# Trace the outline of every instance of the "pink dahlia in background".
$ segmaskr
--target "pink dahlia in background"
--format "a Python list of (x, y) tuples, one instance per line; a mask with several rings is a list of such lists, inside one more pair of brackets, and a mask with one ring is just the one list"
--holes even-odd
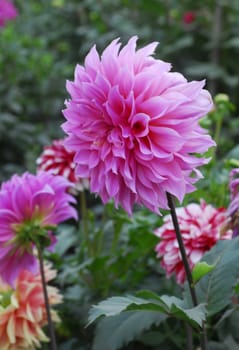
[[(232, 236), (232, 231), (228, 230), (221, 234), (221, 229), (227, 221), (226, 208), (215, 208), (211, 205), (207, 204), (202, 200), (199, 204), (191, 203), (185, 207), (177, 208), (176, 212), (189, 264), (192, 269), (195, 264), (199, 262), (203, 255), (214, 246), (219, 239), (230, 239)], [(160, 238), (160, 242), (156, 247), (157, 257), (161, 258), (161, 265), (165, 270), (168, 277), (175, 273), (177, 282), (181, 284), (185, 281), (186, 276), (177, 240), (176, 238), (174, 226), (170, 215), (166, 215), (163, 220), (164, 224), (153, 232)]]
[(54, 240), (51, 232), (51, 228), (69, 218), (77, 218), (76, 210), (70, 205), (75, 202), (75, 198), (65, 191), (72, 185), (66, 179), (61, 176), (55, 176), (46, 172), (42, 172), (37, 175), (33, 175), (26, 172), (21, 176), (15, 175), (8, 181), (2, 184), (0, 191), (0, 275), (4, 281), (12, 285), (20, 273), (23, 268), (35, 273), (39, 270), (37, 260), (33, 252), (34, 250), (36, 239), (43, 238), (41, 235), (44, 229), (49, 235), (49, 243)]
[(194, 190), (193, 184), (202, 176), (197, 168), (209, 161), (192, 154), (206, 152), (214, 143), (209, 135), (199, 125), (200, 119), (211, 110), (213, 105), (211, 97), (207, 90), (203, 89), (205, 81), (196, 81), (188, 82), (181, 74), (170, 72), (171, 64), (151, 57), (158, 43), (154, 42), (136, 51), (137, 37), (132, 37), (126, 45), (120, 50), (120, 45), (119, 39), (114, 40), (104, 51), (100, 57), (94, 45), (86, 57), (84, 66), (77, 65), (75, 71), (75, 78), (73, 82), (67, 82), (67, 89), (72, 98), (66, 104), (66, 108), (63, 112), (66, 120), (62, 127), (68, 135), (65, 142), (66, 148), (75, 153), (74, 160), (76, 164), (76, 176), (90, 178), (90, 187), (91, 191), (99, 194), (104, 203), (114, 198), (115, 206), (121, 205), (130, 215), (134, 203), (142, 205), (159, 214), (159, 208), (168, 208), (166, 195), (167, 191), (182, 201), (186, 193)]
[(231, 202), (228, 208), (229, 224), (233, 231), (233, 237), (235, 237), (239, 235), (239, 168), (238, 168), (231, 170), (229, 177), (229, 185), (231, 196)]
[(75, 188), (80, 191), (89, 188), (89, 180), (84, 178), (78, 178), (75, 174), (75, 168), (74, 157), (75, 153), (67, 150), (64, 145), (64, 140), (62, 139), (52, 141), (52, 145), (45, 146), (43, 151), (39, 158), (37, 159), (38, 171), (42, 171), (41, 170), (49, 172), (55, 175), (62, 175), (71, 182), (75, 184)]
[(16, 8), (12, 2), (8, 0), (0, 0), (0, 27), (4, 27), (7, 21), (15, 19), (16, 16), (17, 18), (18, 12)]
[[(42, 329), (47, 323), (47, 318), (42, 285), (40, 273), (35, 275), (26, 270), (22, 270), (18, 276), (15, 289), (14, 289), (9, 285), (0, 280), (0, 350), (17, 350), (23, 349), (31, 350), (41, 347), (41, 342), (46, 342), (48, 339)], [(63, 301), (62, 298), (57, 288), (51, 286), (47, 286), (50, 307)], [(55, 270), (52, 270), (49, 265), (45, 265), (45, 271), (46, 281), (48, 282), (57, 276)], [(58, 316), (55, 310), (51, 309), (51, 314), (53, 322), (59, 322)]]

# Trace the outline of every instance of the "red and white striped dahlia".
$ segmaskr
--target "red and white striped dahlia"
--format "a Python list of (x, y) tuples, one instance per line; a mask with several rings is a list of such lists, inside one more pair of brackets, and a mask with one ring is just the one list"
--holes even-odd
[(89, 185), (89, 180), (84, 178), (78, 178), (75, 174), (75, 168), (74, 157), (75, 153), (66, 149), (64, 145), (64, 140), (61, 139), (53, 141), (52, 145), (48, 145), (44, 147), (42, 154), (38, 158), (36, 162), (38, 166), (38, 171), (46, 171), (51, 173), (55, 175), (60, 175), (64, 177), (75, 185), (75, 189), (79, 191), (86, 189), (88, 189)]
[[(222, 233), (222, 227), (224, 227), (227, 221), (226, 208), (216, 208), (202, 200), (200, 204), (192, 203), (186, 206), (187, 207), (176, 208), (176, 212), (189, 264), (192, 269), (195, 264), (199, 262), (203, 255), (213, 247), (219, 239), (230, 239), (232, 236), (232, 230), (227, 230)], [(157, 257), (161, 258), (161, 265), (165, 270), (168, 277), (175, 273), (177, 282), (181, 284), (185, 281), (186, 276), (184, 267), (175, 233), (174, 225), (170, 214), (163, 218), (163, 225), (154, 231), (155, 235), (159, 237), (161, 241), (157, 245), (155, 249), (157, 253)]]

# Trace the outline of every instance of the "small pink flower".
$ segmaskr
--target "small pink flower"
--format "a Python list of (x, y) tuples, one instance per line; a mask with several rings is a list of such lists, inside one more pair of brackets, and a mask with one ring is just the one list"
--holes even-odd
[(171, 64), (151, 57), (158, 43), (152, 43), (136, 51), (137, 37), (132, 37), (124, 48), (120, 49), (119, 39), (114, 40), (104, 51), (100, 58), (94, 45), (86, 57), (84, 66), (77, 65), (75, 71), (75, 80), (67, 83), (67, 89), (71, 96), (63, 112), (67, 121), (63, 125), (63, 129), (68, 135), (64, 145), (75, 154), (76, 172), (77, 176), (90, 179), (90, 190), (98, 194), (105, 203), (113, 198), (116, 208), (120, 204), (130, 215), (134, 203), (142, 205), (159, 214), (159, 208), (168, 208), (167, 203), (166, 192), (170, 192), (182, 202), (185, 194), (194, 190), (193, 184), (202, 176), (197, 168), (209, 161), (204, 158), (195, 157), (194, 153), (202, 153), (215, 144), (211, 138), (199, 124), (200, 119), (213, 108), (212, 100), (208, 91), (203, 89), (205, 81), (196, 81), (188, 82), (181, 74), (170, 72)]
[(69, 203), (75, 203), (75, 198), (65, 191), (72, 185), (66, 179), (61, 176), (55, 176), (46, 172), (42, 172), (37, 175), (33, 175), (26, 172), (22, 176), (14, 175), (9, 181), (2, 184), (0, 191), (0, 275), (4, 281), (12, 285), (22, 269), (27, 269), (35, 274), (38, 270), (38, 265), (37, 260), (34, 254), (35, 240), (40, 231), (45, 229), (49, 234), (49, 241), (54, 240), (50, 227), (55, 226), (67, 219), (72, 218), (77, 218), (76, 210)]
[(232, 200), (238, 195), (239, 191), (239, 168), (232, 169), (229, 175), (229, 185), (231, 196), (231, 200)]
[(11, 1), (7, 0), (0, 0), (0, 27), (4, 27), (7, 21), (12, 20), (16, 18), (18, 14), (18, 12), (14, 5)]
[(49, 172), (55, 175), (59, 175), (63, 176), (71, 182), (75, 184), (75, 188), (79, 191), (83, 191), (89, 187), (89, 180), (84, 178), (78, 178), (75, 174), (75, 168), (74, 157), (75, 153), (67, 150), (64, 145), (64, 139), (54, 140), (52, 144), (53, 145), (45, 146), (43, 151), (39, 158), (37, 159), (38, 171), (42, 171), (41, 170)]
[[(177, 208), (176, 211), (181, 232), (190, 267), (193, 268), (196, 263), (198, 263), (206, 251), (210, 250), (216, 243), (220, 239), (230, 239), (232, 236), (232, 230), (225, 231), (222, 236), (221, 229), (225, 224), (227, 220), (226, 212), (226, 208), (215, 208), (211, 205), (207, 204), (203, 201), (199, 204), (192, 203), (183, 208)], [(168, 215), (163, 218), (164, 224), (153, 232), (160, 238), (160, 242), (156, 247), (157, 257), (161, 258), (161, 265), (165, 270), (168, 277), (175, 273), (178, 284), (184, 283), (186, 276), (172, 220), (170, 215)]]
[(183, 16), (183, 20), (184, 24), (188, 25), (189, 24), (193, 23), (195, 21), (196, 17), (195, 12), (191, 11), (186, 11), (188, 12), (185, 12)]
[(235, 168), (230, 172), (229, 179), (229, 185), (231, 197), (231, 201), (229, 206), (228, 208), (229, 224), (228, 224), (233, 230), (233, 237), (235, 237), (239, 235), (239, 168)]
[[(41, 342), (47, 342), (48, 340), (42, 329), (47, 323), (47, 317), (40, 273), (35, 275), (26, 270), (21, 270), (17, 279), (15, 289), (5, 283), (0, 278), (0, 349), (5, 350), (25, 350), (23, 349), (32, 350), (41, 347)], [(47, 286), (50, 307), (62, 302), (62, 298), (57, 288), (51, 286)], [(45, 274), (47, 283), (54, 278), (55, 278), (56, 274), (55, 270), (52, 270), (49, 265), (45, 265)], [(53, 322), (59, 322), (58, 316), (55, 310), (51, 309), (51, 314)]]

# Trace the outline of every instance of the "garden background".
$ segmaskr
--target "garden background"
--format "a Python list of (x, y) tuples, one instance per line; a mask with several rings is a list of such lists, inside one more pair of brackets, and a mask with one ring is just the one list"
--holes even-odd
[[(238, 63), (239, 43), (239, 2), (235, 0), (224, 1), (128, 0), (55, 0), (27, 1), (15, 0), (19, 15), (0, 29), (0, 170), (0, 181), (6, 180), (14, 173), (20, 174), (26, 170), (36, 172), (36, 160), (44, 146), (64, 135), (60, 126), (64, 120), (61, 112), (64, 107), (64, 100), (68, 98), (65, 86), (66, 79), (72, 80), (76, 63), (82, 63), (88, 51), (95, 43), (99, 52), (113, 39), (119, 37), (125, 44), (132, 35), (138, 35), (140, 47), (152, 41), (160, 41), (156, 56), (173, 64), (173, 70), (181, 72), (190, 80), (207, 79), (207, 87), (215, 99), (215, 110), (205, 118), (204, 124), (218, 144), (212, 162), (203, 169), (204, 177), (197, 186), (199, 190), (186, 197), (184, 204), (194, 201), (198, 202), (201, 198), (218, 207), (227, 207), (229, 202), (228, 175), (232, 167), (239, 167), (239, 148), (238, 144), (239, 126), (238, 109), (239, 67)], [(58, 276), (55, 282), (61, 289), (64, 296), (64, 303), (58, 307), (62, 323), (56, 327), (59, 350), (82, 349), (106, 350), (103, 335), (94, 338), (95, 324), (86, 327), (89, 308), (105, 298), (114, 295), (122, 295), (146, 288), (156, 292), (176, 295), (181, 291), (174, 278), (167, 280), (154, 251), (158, 239), (151, 232), (161, 224), (161, 218), (143, 209), (138, 209), (131, 219), (123, 210), (115, 210), (111, 203), (105, 206), (93, 195), (86, 191), (79, 195), (79, 208), (80, 218), (79, 227), (73, 222), (67, 222), (59, 228), (56, 250), (47, 256), (58, 270)], [(166, 350), (183, 349), (184, 335), (180, 321), (168, 320), (163, 325), (151, 327), (126, 344), (121, 342), (122, 334), (118, 334), (111, 350), (119, 348), (130, 350), (162, 349)], [(239, 313), (235, 312), (216, 328), (211, 329), (212, 349), (237, 349), (239, 342)], [(84, 202), (88, 209), (84, 211)]]

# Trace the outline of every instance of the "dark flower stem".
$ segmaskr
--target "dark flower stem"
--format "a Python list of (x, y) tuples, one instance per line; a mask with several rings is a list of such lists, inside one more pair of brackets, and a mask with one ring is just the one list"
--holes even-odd
[(193, 347), (193, 339), (192, 328), (189, 324), (185, 323), (186, 337), (187, 350), (191, 350), (195, 349)]
[(178, 222), (174, 203), (173, 198), (171, 194), (167, 193), (167, 198), (173, 222), (177, 240), (179, 245), (180, 252), (182, 257), (184, 267), (186, 274), (191, 296), (193, 303), (194, 306), (197, 306), (198, 304), (197, 298), (195, 290), (193, 286), (193, 280), (190, 267), (188, 261), (185, 249), (180, 230)]
[[(180, 251), (182, 258), (183, 263), (186, 274), (187, 279), (192, 300), (194, 306), (198, 306), (198, 302), (196, 292), (194, 287), (192, 275), (188, 260), (186, 253), (185, 248), (180, 230), (178, 222), (174, 203), (173, 196), (169, 193), (167, 191), (167, 195), (168, 205), (170, 209), (172, 219)], [(206, 330), (204, 325), (203, 323), (202, 330), (202, 331), (200, 335), (200, 340), (201, 348), (202, 350), (206, 350), (208, 349), (207, 345), (207, 341)]]
[(47, 316), (49, 332), (51, 343), (51, 350), (57, 350), (57, 347), (55, 333), (54, 327), (51, 316), (49, 301), (48, 296), (47, 287), (44, 269), (43, 258), (42, 253), (42, 249), (38, 247), (38, 257), (40, 266), (40, 270), (42, 282), (43, 291), (45, 304)]

